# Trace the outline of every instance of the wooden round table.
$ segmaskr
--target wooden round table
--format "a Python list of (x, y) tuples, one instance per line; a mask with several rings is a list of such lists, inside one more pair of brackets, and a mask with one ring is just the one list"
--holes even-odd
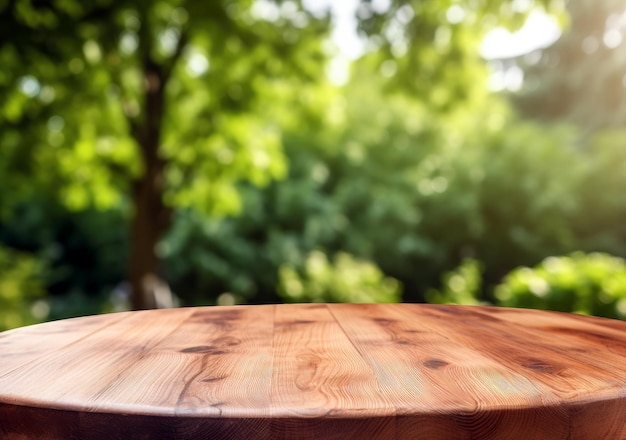
[(305, 304), (190, 308), (120, 313), (58, 321), (0, 333), (0, 439), (353, 439), (626, 439), (626, 322), (545, 311), (485, 307), (403, 304), (387, 305)]

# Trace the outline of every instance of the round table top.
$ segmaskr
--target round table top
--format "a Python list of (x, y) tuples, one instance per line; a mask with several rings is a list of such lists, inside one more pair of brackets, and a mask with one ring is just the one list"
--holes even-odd
[(448, 438), (453, 439), (527, 438), (538, 439), (626, 439), (626, 322), (562, 313), (506, 308), (408, 304), (301, 304), (186, 308), (121, 313), (63, 320), (0, 333), (0, 438), (70, 439), (74, 438), (305, 439), (339, 438), (382, 439)]

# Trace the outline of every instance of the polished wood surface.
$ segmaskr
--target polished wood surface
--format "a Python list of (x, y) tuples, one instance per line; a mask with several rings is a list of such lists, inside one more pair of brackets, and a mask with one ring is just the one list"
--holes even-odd
[(383, 305), (303, 304), (188, 308), (122, 313), (64, 320), (0, 333), (0, 439), (113, 439), (142, 438), (191, 439), (587, 439), (626, 439), (626, 322), (552, 312), (503, 308), (405, 304)]

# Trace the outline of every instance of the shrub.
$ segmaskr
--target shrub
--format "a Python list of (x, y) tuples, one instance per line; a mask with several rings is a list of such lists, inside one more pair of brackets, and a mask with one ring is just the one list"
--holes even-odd
[(495, 296), (498, 305), (505, 306), (545, 309), (594, 315), (613, 318), (626, 319), (626, 263), (624, 259), (601, 253), (586, 254), (579, 252), (564, 257), (549, 257), (533, 268), (518, 268), (507, 275), (501, 284), (496, 287)]
[(482, 267), (481, 263), (474, 259), (466, 258), (458, 268), (445, 274), (442, 279), (442, 290), (430, 289), (426, 292), (425, 296), (428, 302), (433, 303), (444, 303), (466, 305), (477, 305), (482, 303), (479, 299), (482, 283)]
[(400, 301), (399, 284), (394, 278), (385, 277), (378, 267), (369, 262), (358, 260), (346, 253), (337, 253), (331, 262), (322, 251), (313, 251), (307, 257), (302, 268), (298, 269), (290, 265), (283, 265), (279, 271), (279, 293), (287, 302), (348, 302), (365, 303), (396, 302)]

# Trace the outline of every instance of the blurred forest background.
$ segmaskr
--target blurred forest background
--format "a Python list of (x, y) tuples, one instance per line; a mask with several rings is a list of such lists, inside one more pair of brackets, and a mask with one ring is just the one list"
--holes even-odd
[[(119, 310), (184, 305), (317, 301), (482, 303), (543, 308), (626, 318), (626, 42), (626, 3), (616, 0), (428, 0), (359, 0), (353, 13), (363, 51), (348, 63), (332, 37), (336, 19), (331, 10), (314, 1), (278, 0), (0, 0), (0, 330), (51, 319)], [(486, 35), (498, 27), (518, 30), (536, 9), (555, 17), (563, 32), (552, 46), (486, 61), (479, 51)]]

